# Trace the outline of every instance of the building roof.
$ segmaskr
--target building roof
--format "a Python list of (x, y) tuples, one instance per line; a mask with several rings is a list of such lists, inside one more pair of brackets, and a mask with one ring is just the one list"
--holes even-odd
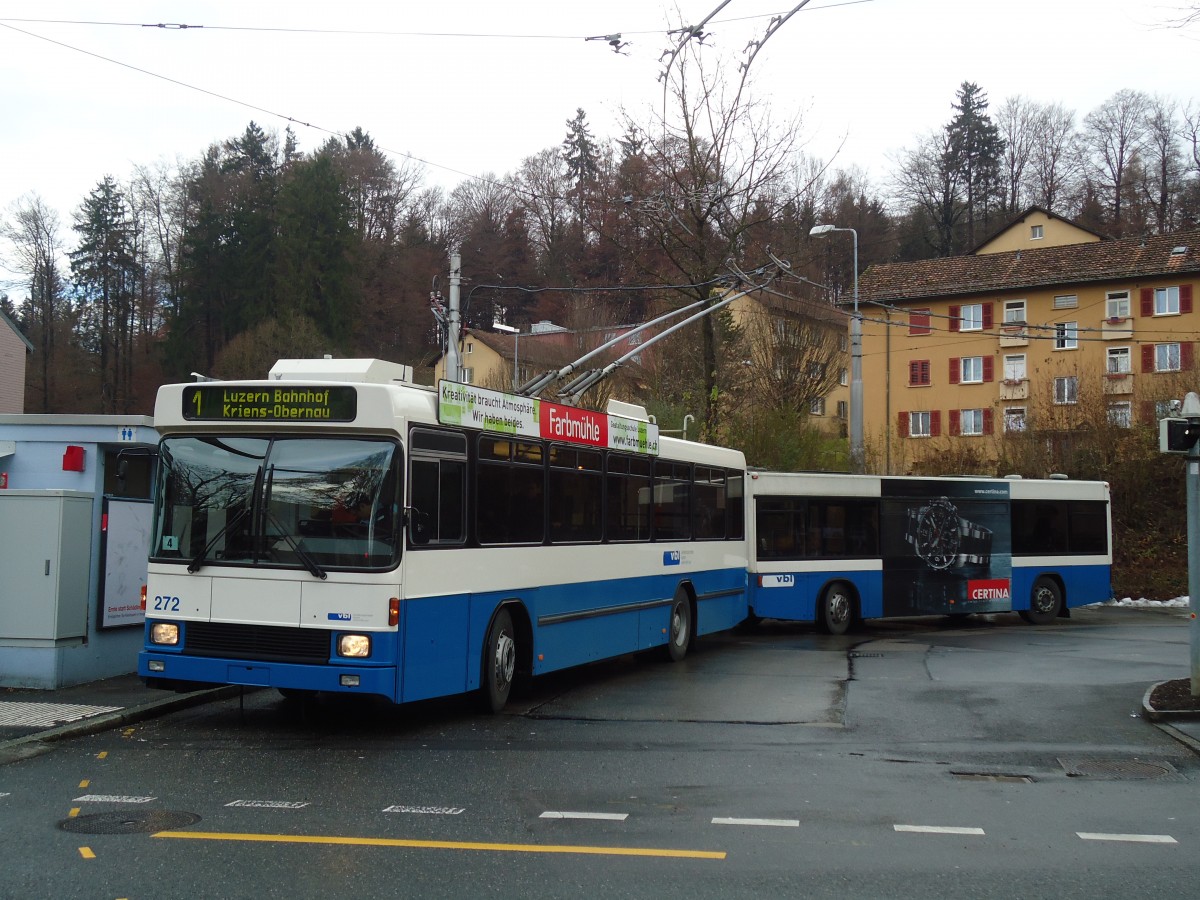
[(1200, 229), (1167, 234), (990, 254), (872, 265), (860, 278), (861, 302), (902, 303), (958, 296), (1074, 284), (1200, 273)]
[(7, 324), (26, 346), (29, 353), (35, 352), (35, 348), (31, 341), (26, 337), (12, 320), (0, 309), (0, 323)]

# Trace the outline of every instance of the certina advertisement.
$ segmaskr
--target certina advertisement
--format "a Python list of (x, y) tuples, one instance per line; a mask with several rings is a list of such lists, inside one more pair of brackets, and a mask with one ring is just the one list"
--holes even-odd
[(1007, 484), (934, 479), (924, 480), (883, 481), (882, 489), (883, 616), (929, 615), (1011, 611), (1011, 540), (1008, 512), (1009, 493)]

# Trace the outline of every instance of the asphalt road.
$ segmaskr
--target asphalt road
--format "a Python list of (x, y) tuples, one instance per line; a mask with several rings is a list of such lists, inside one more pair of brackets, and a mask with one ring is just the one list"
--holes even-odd
[(124, 729), (57, 743), (51, 752), (0, 767), (0, 896), (5, 897), (721, 897), (1117, 897), (1195, 894), (1199, 758), (1137, 715), (1148, 684), (1186, 673), (1189, 633), (1181, 612), (1098, 609), (1045, 628), (1030, 628), (1013, 616), (949, 623), (937, 619), (892, 622), (838, 639), (777, 622), (704, 640), (680, 666), (632, 656), (540, 680), (501, 716), (484, 716), (463, 698), (399, 708), (361, 702), (291, 703), (268, 691), (190, 709)]

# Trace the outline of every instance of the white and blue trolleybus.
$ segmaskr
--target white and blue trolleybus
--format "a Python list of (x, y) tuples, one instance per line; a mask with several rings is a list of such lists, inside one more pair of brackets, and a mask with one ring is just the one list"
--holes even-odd
[(881, 476), (836, 474), (751, 472), (748, 480), (751, 616), (815, 622), (825, 631), (842, 634), (857, 620), (890, 617), (1016, 612), (1029, 623), (1045, 624), (1069, 613), (1070, 608), (1111, 598), (1111, 516), (1108, 484), (1102, 482), (1047, 479)]
[(434, 388), (413, 384), (409, 368), (376, 360), (282, 360), (261, 381), (213, 381), (163, 386), (157, 395), (154, 424), (161, 437), (146, 597), (145, 642), (137, 670), (149, 684), (175, 688), (217, 684), (269, 686), (288, 694), (323, 691), (380, 695), (399, 703), (476, 691), (490, 710), (503, 708), (515, 679), (654, 647), (678, 661), (697, 636), (730, 628), (747, 616), (745, 462), (737, 451), (663, 437), (641, 407), (613, 403), (602, 413), (446, 381)]

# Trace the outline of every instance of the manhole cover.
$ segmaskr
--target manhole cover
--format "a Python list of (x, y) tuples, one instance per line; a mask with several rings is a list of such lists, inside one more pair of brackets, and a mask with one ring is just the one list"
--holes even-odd
[(1058, 758), (1068, 776), (1082, 776), (1115, 779), (1148, 779), (1177, 774), (1174, 768), (1169, 762), (1120, 759), (1084, 759)]
[(165, 810), (150, 810), (148, 811), (117, 811), (86, 815), (66, 819), (59, 822), (59, 828), (67, 832), (91, 834), (127, 834), (150, 833), (166, 830), (172, 830), (192, 825), (200, 820), (200, 816), (190, 813)]

